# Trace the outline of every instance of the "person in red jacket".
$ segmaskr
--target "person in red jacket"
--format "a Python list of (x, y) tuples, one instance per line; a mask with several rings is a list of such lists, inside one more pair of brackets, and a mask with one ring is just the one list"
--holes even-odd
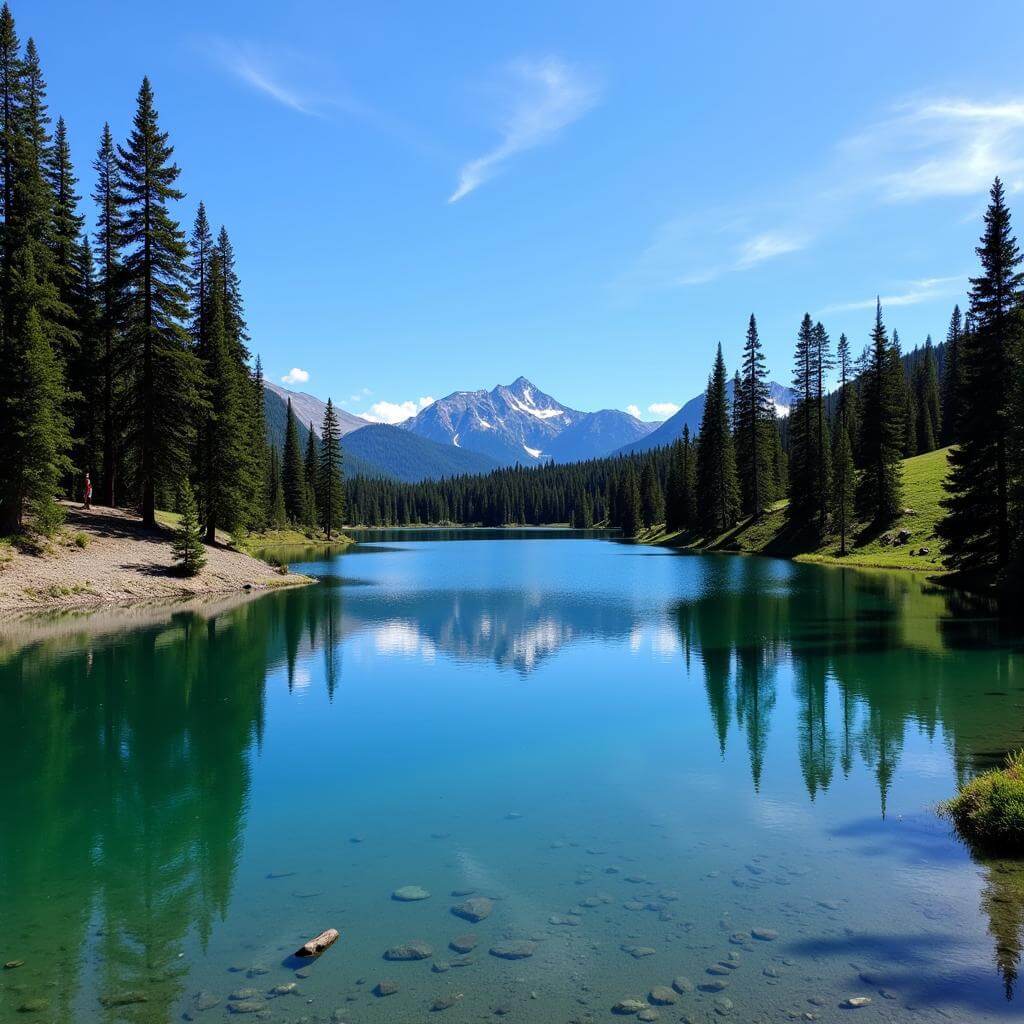
[(84, 486), (84, 500), (83, 509), (91, 509), (92, 485), (89, 472), (86, 472)]

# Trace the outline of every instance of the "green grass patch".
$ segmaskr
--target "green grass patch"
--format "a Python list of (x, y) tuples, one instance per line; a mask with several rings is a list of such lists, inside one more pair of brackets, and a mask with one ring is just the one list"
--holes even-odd
[(1005, 767), (983, 773), (960, 787), (958, 795), (940, 806), (939, 812), (951, 820), (962, 839), (977, 852), (994, 855), (1018, 857), (1024, 855), (1024, 750), (1007, 755)]
[[(788, 522), (786, 501), (777, 502), (760, 520), (747, 519), (715, 538), (683, 533), (669, 534), (655, 529), (642, 534), (637, 540), (699, 550), (714, 550), (764, 554), (822, 564), (845, 565), (868, 568), (917, 570), (935, 574), (944, 572), (934, 527), (942, 514), (940, 502), (944, 495), (942, 484), (948, 471), (948, 448), (904, 460), (904, 514), (884, 531), (872, 531), (856, 526), (848, 539), (848, 554), (840, 556), (838, 537), (829, 537), (823, 545), (815, 545), (800, 531), (794, 531)], [(892, 539), (901, 529), (911, 534), (906, 544), (892, 545)]]

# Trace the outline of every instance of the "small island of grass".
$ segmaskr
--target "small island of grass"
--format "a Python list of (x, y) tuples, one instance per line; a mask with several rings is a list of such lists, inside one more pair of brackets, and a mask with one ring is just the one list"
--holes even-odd
[(1005, 767), (983, 773), (961, 786), (958, 795), (939, 807), (940, 812), (951, 820), (962, 839), (977, 852), (991, 855), (1019, 857), (1024, 855), (1024, 749), (1007, 755)]

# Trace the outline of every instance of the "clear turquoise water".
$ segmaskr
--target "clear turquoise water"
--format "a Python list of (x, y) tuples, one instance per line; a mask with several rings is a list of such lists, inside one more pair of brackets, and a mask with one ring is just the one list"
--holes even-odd
[[(26, 962), (0, 974), (0, 1018), (39, 1021), (227, 1019), (231, 994), (248, 988), (272, 1021), (490, 1021), (607, 1021), (614, 1003), (686, 975), (698, 988), (659, 1010), (661, 1020), (1010, 1020), (1022, 1015), (1012, 994), (1024, 933), (1024, 876), (1015, 864), (974, 862), (932, 809), (963, 778), (1024, 743), (1024, 659), (1017, 634), (989, 608), (905, 575), (870, 574), (732, 556), (695, 557), (592, 539), (434, 539), (377, 534), (349, 553), (295, 564), (322, 584), (214, 608), (0, 626), (0, 959)], [(298, 978), (288, 954), (304, 940), (333, 925), (342, 939)], [(449, 913), (464, 889), (493, 898), (493, 914), (475, 926)], [(433, 946), (431, 960), (387, 963), (384, 949), (416, 939)], [(537, 942), (532, 958), (511, 962), (488, 955), (491, 945), (516, 938)], [(448, 940), (472, 930), (481, 941), (465, 966), (454, 966)], [(390, 899), (400, 885), (423, 885), (432, 897), (410, 904)], [(267, 998), (270, 988), (293, 980), (299, 993)], [(383, 999), (370, 991), (383, 978), (400, 988)], [(460, 994), (452, 1008), (430, 1013), (434, 999)], [(873, 1000), (854, 1012), (839, 1005), (852, 995)], [(752, 939), (751, 928), (775, 931), (774, 940)], [(706, 972), (733, 953), (735, 968)]]

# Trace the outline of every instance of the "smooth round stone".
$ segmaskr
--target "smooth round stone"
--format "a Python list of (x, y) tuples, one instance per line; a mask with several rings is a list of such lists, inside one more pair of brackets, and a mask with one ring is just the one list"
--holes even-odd
[(513, 941), (492, 946), (489, 951), (491, 955), (501, 959), (512, 960), (517, 960), (531, 957), (537, 949), (537, 943), (530, 941)]
[(432, 947), (428, 944), (420, 940), (416, 940), (397, 946), (389, 947), (384, 954), (385, 960), (398, 961), (412, 961), (430, 958), (433, 954)]
[(688, 978), (684, 976), (677, 976), (672, 983), (672, 987), (677, 992), (681, 994), (687, 994), (694, 992), (694, 983)]
[(778, 932), (774, 930), (765, 928), (753, 928), (750, 933), (753, 938), (762, 941), (775, 941), (778, 937)]
[(631, 948), (628, 952), (636, 959), (644, 958), (655, 954), (656, 950), (651, 947), (638, 947), (640, 946)]
[(233, 1014), (246, 1014), (261, 1013), (268, 1009), (268, 1004), (261, 1000), (244, 1000), (240, 1001), (234, 1001), (227, 1004), (228, 1011)]
[(15, 969), (24, 965), (25, 961), (23, 960), (12, 960), (4, 963), (4, 970), (10, 970)]
[(381, 979), (374, 987), (373, 992), (379, 997), (385, 997), (399, 992), (399, 986), (395, 981), (388, 979)]
[(425, 889), (419, 886), (413, 885), (408, 885), (396, 889), (392, 894), (392, 899), (401, 902), (414, 902), (424, 900), (430, 898), (430, 893)]
[(729, 986), (727, 981), (720, 979), (715, 979), (702, 984), (698, 987), (703, 991), (708, 992), (720, 992), (725, 990)]
[(479, 937), (472, 933), (468, 933), (456, 937), (449, 942), (449, 947), (454, 951), (461, 954), (465, 954), (470, 952), (479, 944)]
[(706, 969), (706, 973), (718, 976), (727, 975), (731, 970), (720, 963), (710, 964)]
[(660, 1015), (656, 1009), (650, 1007), (640, 1011), (637, 1015), (637, 1019), (641, 1021), (650, 1022), (657, 1021)]
[(432, 971), (435, 973), (447, 973), (451, 968), (451, 964), (446, 961), (435, 961), (432, 966)]
[(647, 1008), (647, 1004), (643, 1000), (636, 998), (626, 998), (613, 1005), (612, 1012), (621, 1015), (634, 1015)]
[(452, 907), (451, 912), (455, 915), (469, 921), (476, 923), (489, 917), (493, 910), (493, 903), (488, 897), (472, 897)]
[(649, 992), (649, 1001), (655, 1005), (671, 1005), (677, 1002), (677, 994), (672, 988), (665, 986), (656, 986)]
[(242, 988), (230, 994), (229, 999), (241, 1001), (255, 999), (260, 996), (259, 991), (253, 988)]
[(198, 1011), (205, 1011), (213, 1008), (219, 1005), (221, 1001), (219, 997), (212, 993), (207, 991), (201, 991), (195, 995), (193, 1006)]
[(463, 993), (459, 992), (444, 995), (435, 999), (430, 1008), (432, 1012), (439, 1012), (450, 1008), (463, 999)]
[(723, 1016), (729, 1014), (733, 1008), (733, 1004), (730, 999), (723, 997), (715, 1000), (714, 1009), (715, 1013)]
[(843, 1007), (853, 1009), (866, 1007), (872, 1003), (871, 997), (861, 996), (847, 998), (842, 1004)]
[(559, 926), (578, 926), (583, 922), (579, 916), (573, 916), (551, 915), (548, 920), (548, 924)]

